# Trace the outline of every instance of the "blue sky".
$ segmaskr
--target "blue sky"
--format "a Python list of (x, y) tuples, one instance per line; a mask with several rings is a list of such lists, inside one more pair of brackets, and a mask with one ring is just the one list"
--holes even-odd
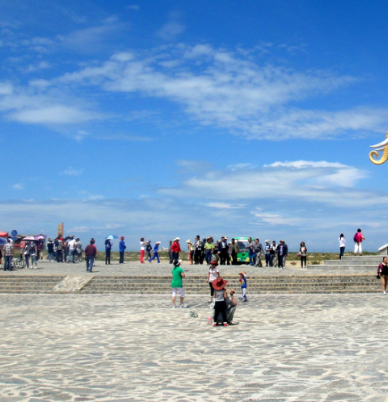
[(338, 234), (345, 233), (350, 247), (355, 229), (361, 227), (367, 240), (364, 247), (372, 251), (386, 242), (388, 192), (385, 188), (387, 165), (375, 166), (368, 159), (369, 147), (384, 140), (388, 122), (386, 52), (388, 3), (381, 1), (211, 1), (182, 2), (178, 1), (15, 1), (11, 3), (0, 0), (0, 141), (3, 164), (0, 222), (3, 231), (42, 232), (54, 237), (57, 224), (65, 222), (65, 234), (75, 234), (87, 242), (92, 235), (100, 246), (105, 235), (125, 235), (129, 249), (137, 249), (140, 236), (163, 243), (178, 235), (183, 241), (196, 236), (252, 236), (277, 240), (284, 238), (293, 250), (303, 240), (311, 250), (336, 250)]

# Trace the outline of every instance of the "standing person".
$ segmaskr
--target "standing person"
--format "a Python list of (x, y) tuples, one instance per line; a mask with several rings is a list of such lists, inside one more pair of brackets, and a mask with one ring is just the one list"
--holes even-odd
[(39, 261), (40, 258), (43, 259), (43, 255), (40, 255), (44, 253), (42, 253), (43, 243), (41, 239), (40, 238), (37, 242), (36, 246), (37, 252), (37, 260)]
[(343, 233), (341, 233), (339, 239), (340, 252), (339, 259), (341, 260), (344, 255), (346, 243), (346, 241), (345, 237)]
[(105, 242), (105, 265), (111, 264), (111, 252), (112, 244), (110, 240), (111, 239), (106, 239)]
[(76, 244), (75, 235), (73, 235), (68, 242), (68, 249), (69, 257), (68, 262), (76, 263), (75, 262), (75, 253), (76, 255), (75, 244)]
[(181, 252), (180, 243), (179, 245), (180, 238), (178, 237), (174, 239), (173, 243), (171, 248), (173, 256), (173, 263), (176, 262), (174, 263), (178, 262), (179, 258), (179, 253)]
[(169, 257), (169, 263), (172, 264), (173, 262), (173, 253), (171, 249), (172, 245), (172, 241), (170, 239), (169, 243), (169, 247), (168, 251)]
[(2, 265), (2, 251), (0, 248), (0, 265)]
[(149, 259), (153, 256), (151, 254), (152, 248), (151, 242), (149, 239), (146, 244), (146, 250), (145, 250), (147, 255), (147, 259)]
[(214, 311), (214, 319), (213, 317), (214, 322), (213, 326), (218, 326), (218, 317), (219, 313), (221, 313), (224, 327), (228, 325), (226, 314), (226, 304), (225, 300), (227, 297), (227, 292), (225, 288), (227, 284), (227, 281), (220, 277), (215, 279), (212, 285), (214, 289), (215, 298)]
[(277, 247), (278, 265), (278, 266), (280, 269), (284, 269), (285, 268), (286, 258), (287, 254), (288, 256), (288, 246), (286, 245), (284, 240), (280, 240), (280, 244)]
[(54, 248), (54, 244), (51, 238), (49, 238), (48, 241), (47, 245), (48, 255), (48, 259), (51, 264), (51, 260), (55, 261)]
[(218, 277), (219, 279), (219, 271), (217, 267), (218, 265), (217, 261), (212, 260), (210, 265), (207, 277), (207, 283), (209, 284), (210, 290), (210, 298), (208, 302), (209, 303), (211, 303), (213, 301), (214, 291), (212, 284)]
[(382, 290), (384, 295), (386, 295), (387, 282), (388, 278), (388, 274), (387, 257), (383, 257), (383, 260), (381, 264), (380, 262), (377, 272), (377, 276), (381, 278)]
[[(30, 249), (31, 265), (31, 269), (37, 269), (37, 255), (36, 246), (34, 242), (32, 240), (30, 243)], [(35, 263), (35, 267), (34, 265)]]
[(156, 258), (157, 258), (157, 263), (160, 264), (159, 256), (158, 254), (159, 246), (161, 243), (159, 240), (155, 245), (153, 249), (153, 257), (149, 259), (149, 263), (151, 263), (152, 260)]
[(234, 238), (232, 238), (230, 246), (232, 261), (232, 265), (237, 265), (238, 263), (237, 259), (237, 255), (240, 251), (239, 245)]
[(173, 308), (176, 308), (176, 299), (177, 293), (179, 290), (180, 296), (180, 306), (181, 308), (185, 308), (187, 307), (184, 303), (185, 292), (184, 291), (182, 280), (185, 276), (183, 269), (180, 266), (181, 261), (180, 260), (178, 261), (174, 261), (174, 266), (172, 270), (172, 280), (171, 284), (172, 292), (172, 302)]
[[(124, 254), (126, 247), (124, 240), (124, 236), (121, 236), (120, 243), (119, 241), (119, 246), (120, 258), (119, 263), (124, 263)], [(86, 248), (85, 250), (85, 256), (86, 254)]]
[(249, 265), (253, 266), (254, 264), (254, 254), (253, 245), (254, 243), (251, 237), (249, 237), (248, 240), (247, 249), (248, 247), (249, 261)]
[(247, 302), (248, 300), (246, 295), (247, 287), (247, 277), (245, 272), (243, 271), (239, 273), (240, 279), (239, 277), (239, 282), (241, 282), (241, 286), (242, 294), (240, 297), (240, 300), (244, 301), (242, 302)]
[(200, 259), (200, 263), (202, 266), (205, 259), (205, 248), (206, 240), (204, 237), (201, 242), (201, 252)]
[(63, 243), (61, 237), (61, 235), (58, 235), (54, 242), (56, 249), (56, 258), (58, 263), (62, 262), (62, 251)]
[(361, 232), (361, 229), (359, 228), (354, 236), (354, 244), (355, 242), (354, 251), (354, 255), (355, 257), (357, 253), (360, 253), (360, 256), (362, 256), (362, 241), (366, 239), (365, 238)]
[(218, 253), (220, 257), (221, 263), (220, 261), (220, 265), (225, 265), (225, 263), (227, 259), (227, 255), (229, 247), (225, 238), (225, 236), (222, 236), (221, 240), (219, 243), (218, 249)]
[(234, 316), (237, 306), (237, 302), (234, 296), (235, 292), (235, 290), (231, 289), (232, 290), (226, 289), (227, 293), (227, 296), (225, 300), (226, 304), (226, 316), (228, 324), (229, 325), (236, 325), (233, 321)]
[(209, 264), (211, 263), (212, 259), (212, 252), (214, 248), (213, 238), (210, 236), (209, 236), (206, 241), (204, 245), (205, 257), (206, 263)]
[(193, 256), (194, 252), (192, 243), (190, 239), (186, 241), (188, 250), (188, 258), (190, 262), (190, 265), (193, 265)]
[(301, 242), (299, 252), (301, 260), (301, 268), (303, 268), (303, 262), (306, 269), (307, 265), (306, 266), (307, 259), (307, 248), (305, 244), (305, 242)]
[(231, 257), (230, 246), (231, 242), (227, 242), (228, 238), (229, 237), (225, 236), (225, 240), (227, 244), (226, 262), (226, 265), (231, 265)]
[(92, 272), (92, 270), (94, 263), (95, 258), (97, 254), (97, 249), (95, 245), (95, 241), (93, 238), (90, 240), (90, 244), (85, 248), (86, 270), (88, 272)]
[(273, 241), (271, 246), (270, 255), (271, 259), (270, 264), (271, 267), (277, 267), (278, 263), (277, 254), (277, 246), (276, 241)]
[(30, 250), (30, 246), (29, 242), (26, 242), (24, 246), (23, 254), (25, 259), (27, 270), (29, 267)]
[(140, 240), (140, 263), (144, 263), (144, 259), (145, 249), (146, 245), (145, 240), (146, 239), (142, 238)]
[(200, 236), (198, 234), (195, 239), (193, 247), (194, 247), (194, 261), (197, 266), (200, 262), (201, 255), (202, 251), (201, 244)]
[(3, 247), (4, 255), (4, 271), (8, 270), (11, 271), (13, 270), (12, 263), (12, 262), (14, 255), (14, 249), (10, 239), (8, 237), (7, 242)]
[(254, 249), (255, 257), (254, 259), (256, 268), (257, 267), (262, 267), (261, 256), (261, 255), (263, 251), (263, 247), (258, 238), (256, 238), (254, 242), (253, 249)]
[(270, 240), (268, 239), (266, 240), (265, 241), (265, 255), (266, 267), (270, 267), (271, 265), (271, 249)]
[(77, 254), (77, 262), (82, 262), (82, 252), (83, 252), (82, 248), (82, 244), (79, 237), (78, 239), (77, 237), (75, 246)]

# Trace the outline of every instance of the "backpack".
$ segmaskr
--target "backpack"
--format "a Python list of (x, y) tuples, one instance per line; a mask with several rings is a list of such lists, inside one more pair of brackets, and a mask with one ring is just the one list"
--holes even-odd
[(358, 231), (354, 236), (354, 242), (360, 243), (359, 242), (359, 238)]

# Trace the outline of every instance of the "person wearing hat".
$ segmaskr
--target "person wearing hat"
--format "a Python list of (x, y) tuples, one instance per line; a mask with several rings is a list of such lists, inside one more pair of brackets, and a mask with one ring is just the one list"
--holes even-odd
[(210, 291), (210, 298), (208, 302), (209, 303), (211, 303), (213, 301), (214, 291), (212, 284), (218, 277), (219, 279), (219, 271), (217, 267), (218, 266), (218, 262), (214, 260), (212, 262), (211, 260), (211, 265), (209, 268), (208, 274), (207, 277), (207, 282), (209, 283)]
[(153, 257), (149, 259), (149, 263), (151, 263), (152, 260), (156, 258), (157, 258), (158, 264), (160, 264), (159, 256), (158, 254), (159, 246), (161, 243), (159, 240), (157, 243), (156, 241), (155, 247), (154, 245), (153, 252), (154, 252)]
[(201, 255), (202, 253), (201, 240), (199, 235), (198, 234), (195, 238), (194, 245), (193, 243), (194, 253), (194, 261), (197, 266), (200, 262)]
[(215, 300), (214, 309), (214, 316), (213, 320), (214, 322), (213, 326), (218, 326), (218, 316), (221, 312), (223, 325), (226, 326), (228, 325), (226, 314), (226, 304), (225, 300), (227, 297), (227, 292), (225, 288), (228, 282), (221, 277), (219, 277), (213, 281), (212, 285), (214, 289)]
[[(120, 264), (124, 263), (124, 254), (126, 247), (124, 239), (124, 236), (121, 236), (119, 244), (120, 259), (119, 262)], [(86, 253), (86, 250), (85, 251)]]
[(193, 246), (191, 240), (187, 240), (186, 243), (187, 243), (188, 251), (188, 258), (190, 262), (190, 265), (193, 265), (193, 257), (194, 253)]
[(173, 308), (176, 308), (176, 299), (177, 293), (179, 290), (180, 296), (180, 308), (185, 308), (187, 307), (184, 303), (185, 292), (183, 286), (182, 280), (185, 276), (183, 269), (180, 266), (181, 262), (179, 259), (178, 261), (174, 261), (174, 266), (172, 270), (172, 280), (171, 284), (172, 292), (172, 302)]
[(178, 238), (175, 238), (171, 247), (172, 255), (173, 259), (173, 263), (176, 262), (178, 262), (179, 258), (179, 253), (181, 252), (180, 243), (179, 245), (180, 238), (176, 237)]
[(218, 249), (218, 253), (220, 256), (221, 261), (220, 265), (225, 265), (225, 263), (227, 260), (227, 256), (229, 247), (225, 237), (224, 235), (221, 239), (221, 240), (219, 243)]
[(214, 248), (213, 238), (211, 236), (207, 238), (205, 244), (204, 243), (205, 259), (207, 264), (210, 264), (212, 260), (212, 252)]
[(278, 265), (278, 266), (280, 269), (284, 269), (285, 267), (286, 257), (288, 253), (288, 246), (286, 245), (284, 240), (280, 240), (280, 244), (277, 247)]

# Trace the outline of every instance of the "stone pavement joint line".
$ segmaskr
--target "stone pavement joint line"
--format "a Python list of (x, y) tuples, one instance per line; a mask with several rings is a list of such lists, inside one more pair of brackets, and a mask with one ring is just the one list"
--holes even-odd
[[(0, 299), (0, 347), (3, 355), (0, 361), (0, 401), (50, 402), (55, 401), (166, 401), (177, 402), (211, 401), (244, 402), (248, 401), (305, 402), (353, 401), (382, 402), (387, 400), (388, 382), (386, 358), (388, 310), (384, 307), (388, 299), (382, 295), (278, 295), (250, 296), (248, 304), (239, 302), (235, 316), (236, 326), (214, 328), (206, 324), (210, 311), (207, 304), (207, 297), (191, 296), (186, 298), (189, 309), (172, 309), (170, 296), (56, 294), (52, 295), (23, 295), (1, 294)], [(190, 310), (197, 312), (199, 318), (190, 318)]]

